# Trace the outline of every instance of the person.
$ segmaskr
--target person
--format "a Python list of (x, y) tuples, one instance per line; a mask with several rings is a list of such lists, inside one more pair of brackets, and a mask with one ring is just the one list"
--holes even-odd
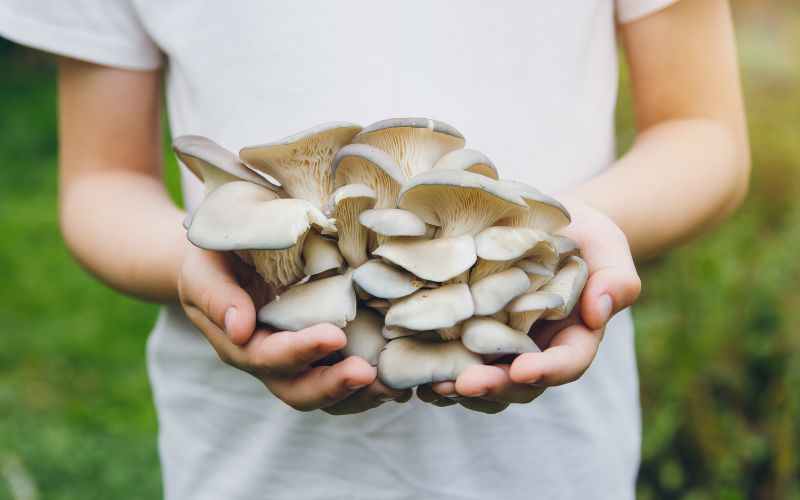
[[(656, 255), (714, 227), (733, 211), (747, 192), (749, 153), (730, 11), (725, 0), (564, 0), (560, 1), (384, 0), (195, 2), (187, 0), (74, 0), (0, 0), (0, 35), (59, 55), (60, 215), (64, 238), (78, 261), (101, 280), (124, 293), (164, 304), (146, 349), (160, 427), (158, 443), (167, 499), (312, 498), (634, 498), (640, 443), (640, 418), (632, 320), (628, 309), (641, 290), (632, 259)], [(591, 273), (579, 306), (582, 319), (555, 325), (534, 337), (544, 352), (521, 355), (508, 365), (470, 367), (455, 381), (420, 387), (415, 395), (383, 386), (367, 362), (354, 356), (329, 367), (310, 365), (347, 342), (341, 329), (321, 324), (299, 332), (273, 332), (256, 325), (255, 310), (269, 295), (250, 270), (229, 257), (189, 246), (181, 222), (185, 214), (171, 203), (162, 184), (162, 82), (173, 136), (190, 133), (206, 136), (230, 149), (274, 140), (319, 123), (343, 119), (365, 125), (387, 117), (428, 116), (452, 123), (464, 133), (470, 145), (491, 157), (504, 177), (527, 182), (565, 202), (574, 220), (564, 233), (578, 241)], [(615, 160), (614, 117), (617, 82), (617, 32), (629, 64), (638, 132), (631, 150)], [(185, 207), (193, 210), (201, 196), (200, 183), (183, 169)]]

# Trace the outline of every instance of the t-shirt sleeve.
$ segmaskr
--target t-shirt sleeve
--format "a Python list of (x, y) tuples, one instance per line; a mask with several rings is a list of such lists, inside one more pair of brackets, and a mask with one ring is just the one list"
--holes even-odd
[(130, 0), (0, 0), (0, 35), (12, 41), (45, 51), (98, 64), (136, 70), (152, 70), (161, 66), (163, 58), (161, 51), (147, 33)]
[(655, 12), (674, 3), (679, 0), (616, 0), (617, 18), (620, 23), (630, 22)]

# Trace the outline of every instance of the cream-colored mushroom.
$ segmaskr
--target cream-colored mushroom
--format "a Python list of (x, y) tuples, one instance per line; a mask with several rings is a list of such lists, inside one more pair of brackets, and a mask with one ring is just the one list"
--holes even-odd
[(376, 200), (375, 192), (369, 187), (359, 184), (350, 184), (337, 189), (332, 195), (328, 211), (335, 220), (339, 236), (338, 243), (340, 251), (347, 261), (350, 267), (355, 268), (367, 261), (368, 230), (359, 222), (359, 216), (363, 211), (373, 207)]
[(529, 255), (556, 265), (558, 261), (552, 240), (548, 234), (542, 231), (529, 228), (515, 227), (494, 226), (481, 231), (475, 238), (476, 251), (478, 259), (476, 264), (470, 273), (470, 284), (480, 280), (489, 275), (497, 273), (512, 266), (516, 260), (524, 258)]
[(339, 352), (346, 357), (353, 356), (357, 356), (362, 358), (375, 367), (378, 362), (378, 356), (388, 341), (382, 336), (381, 332), (383, 325), (383, 317), (377, 313), (367, 308), (358, 308), (354, 319), (348, 322), (343, 328), (347, 341), (345, 347)]
[(406, 210), (395, 208), (383, 208), (381, 209), (372, 209), (366, 210), (360, 214), (359, 220), (364, 227), (368, 228), (375, 237), (375, 247), (382, 245), (394, 237), (404, 237), (408, 236), (419, 237), (426, 236), (429, 227), (414, 213)]
[(468, 286), (463, 284), (452, 284), (433, 289), (423, 289), (392, 303), (385, 316), (385, 324), (390, 327), (397, 326), (419, 331), (428, 330), (436, 330), (441, 335), (448, 332), (460, 322), (472, 316), (474, 312), (474, 307)]
[(559, 257), (560, 261), (564, 261), (567, 257), (580, 255), (580, 251), (578, 243), (574, 240), (568, 237), (561, 235), (553, 235), (553, 239), (556, 251)]
[(377, 198), (375, 208), (391, 208), (395, 206), (397, 197), (401, 186), (406, 178), (401, 168), (394, 159), (385, 152), (366, 144), (349, 144), (341, 149), (334, 159), (332, 166), (332, 175), (335, 189), (348, 184), (362, 184), (368, 186), (375, 191)]
[(352, 272), (348, 271), (344, 274), (296, 285), (288, 289), (272, 301), (263, 306), (258, 313), (258, 320), (280, 330), (298, 331), (320, 323), (329, 323), (339, 327), (343, 327), (355, 318), (357, 303), (352, 281)]
[(452, 380), (456, 379), (461, 372), (469, 366), (482, 364), (482, 357), (470, 351), (459, 341), (438, 342), (429, 342), (416, 337), (406, 337), (391, 340), (380, 354), (378, 365), (378, 376), (382, 383), (394, 389), (405, 389), (419, 385)]
[(337, 152), (352, 140), (361, 129), (358, 125), (341, 122), (334, 122), (320, 125), (297, 133), (275, 142), (259, 145), (247, 146), (240, 151), (239, 156), (248, 165), (275, 178), (283, 187), (290, 197), (309, 201), (317, 207), (321, 209), (328, 200), (332, 190), (331, 175), (331, 164)]
[(490, 275), (470, 285), (470, 292), (473, 298), (474, 314), (478, 316), (486, 316), (494, 314), (503, 309), (511, 300), (527, 291), (531, 285), (527, 274), (519, 268), (512, 267), (498, 273)]
[(406, 178), (410, 178), (422, 172), (431, 170), (436, 162), (444, 155), (454, 150), (463, 148), (465, 141), (464, 137), (453, 127), (443, 122), (426, 118), (397, 118), (380, 121), (366, 127), (353, 139), (354, 143), (367, 144), (375, 147), (387, 153), (396, 160), (403, 170)]
[(530, 283), (528, 294), (538, 290), (553, 278), (554, 272), (547, 267), (532, 259), (523, 259), (515, 262), (515, 267), (516, 267), (524, 271), (528, 276)]
[(518, 354), (530, 352), (540, 352), (539, 348), (527, 334), (512, 328), (494, 319), (483, 317), (474, 317), (464, 321), (461, 339), (465, 347), (472, 352), (485, 355), (498, 354)]
[(562, 305), (555, 309), (548, 311), (544, 318), (550, 320), (558, 320), (563, 319), (570, 315), (581, 294), (584, 286), (588, 278), (588, 268), (586, 264), (580, 257), (571, 256), (566, 258), (560, 268), (555, 275), (540, 291), (557, 294), (562, 300)]
[(559, 294), (540, 291), (532, 293), (521, 295), (508, 304), (505, 310), (509, 313), (508, 325), (514, 329), (527, 334), (534, 322), (548, 312), (556, 309), (564, 305), (564, 301)]
[(302, 255), (304, 263), (304, 273), (308, 276), (314, 276), (331, 271), (340, 271), (343, 267), (344, 259), (339, 250), (336, 242), (322, 236), (314, 231), (310, 231), (307, 236), (303, 246)]
[(425, 332), (413, 330), (398, 326), (387, 326), (383, 325), (381, 333), (384, 338), (390, 340), (397, 338), (399, 338), (418, 335)]
[(253, 265), (265, 280), (281, 287), (295, 283), (305, 276), (304, 267), (301, 255), (305, 238), (313, 226), (335, 232), (334, 224), (309, 202), (295, 199), (276, 199), (277, 194), (258, 185), (243, 181), (232, 181), (221, 186), (209, 194), (197, 209), (191, 221), (187, 236), (192, 243), (204, 249), (222, 251), (234, 251), (246, 262)]
[(433, 167), (434, 170), (445, 169), (467, 171), (485, 176), (494, 179), (498, 179), (498, 173), (496, 168), (489, 158), (477, 151), (466, 149), (458, 149), (447, 154), (440, 158)]
[(398, 237), (393, 238), (379, 247), (373, 252), (373, 256), (381, 257), (392, 263), (405, 269), (421, 279), (442, 283), (455, 277), (468, 270), (476, 262), (476, 251), (473, 237), (469, 235), (464, 235), (456, 237), (431, 239)]
[(498, 181), (504, 184), (516, 194), (522, 197), (528, 206), (528, 210), (514, 215), (499, 221), (497, 225), (505, 226), (526, 227), (543, 230), (548, 233), (552, 233), (567, 226), (571, 220), (569, 213), (561, 203), (526, 184), (514, 181)]
[(369, 260), (354, 270), (353, 281), (367, 293), (373, 297), (388, 299), (396, 299), (404, 297), (418, 290), (426, 284), (424, 280), (418, 278), (410, 273), (395, 268), (379, 260)]

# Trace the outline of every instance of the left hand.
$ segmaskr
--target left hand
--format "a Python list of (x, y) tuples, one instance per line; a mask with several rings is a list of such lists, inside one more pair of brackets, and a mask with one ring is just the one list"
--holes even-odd
[(513, 403), (529, 403), (542, 394), (547, 387), (565, 384), (576, 380), (587, 370), (594, 358), (608, 322), (613, 315), (634, 303), (639, 296), (641, 285), (625, 235), (613, 221), (597, 210), (578, 200), (561, 200), (572, 214), (572, 223), (560, 233), (577, 241), (589, 269), (589, 277), (578, 305), (570, 317), (562, 321), (538, 321), (529, 334), (543, 352), (518, 355), (510, 364), (504, 363), (472, 366), (463, 371), (456, 380), (421, 386), (417, 390), (417, 395), (421, 400), (439, 406), (447, 406), (458, 403), (469, 409), (486, 413), (498, 413)]

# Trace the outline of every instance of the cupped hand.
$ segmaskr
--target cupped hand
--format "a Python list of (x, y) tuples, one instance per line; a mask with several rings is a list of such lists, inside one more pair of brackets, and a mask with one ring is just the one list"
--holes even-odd
[(446, 406), (457, 403), (472, 410), (495, 414), (513, 403), (529, 403), (544, 392), (547, 387), (561, 385), (576, 380), (587, 370), (594, 358), (604, 334), (605, 326), (613, 315), (635, 302), (641, 290), (641, 285), (625, 235), (609, 218), (597, 210), (577, 200), (562, 200), (572, 215), (572, 223), (560, 233), (577, 241), (589, 270), (589, 276), (579, 303), (569, 318), (561, 321), (538, 321), (529, 334), (543, 352), (518, 355), (511, 363), (472, 366), (464, 370), (454, 382), (445, 382), (418, 387), (417, 394), (421, 400), (440, 406)]
[(188, 317), (204, 335), (224, 362), (251, 374), (260, 380), (270, 392), (293, 408), (302, 411), (321, 409), (332, 414), (346, 414), (362, 412), (392, 400), (403, 402), (410, 398), (410, 391), (396, 391), (385, 386), (376, 379), (376, 370), (361, 358), (351, 357), (329, 366), (311, 366), (346, 345), (346, 337), (342, 330), (330, 324), (315, 325), (297, 332), (276, 332), (266, 328), (256, 328), (256, 309), (275, 297), (275, 292), (249, 267), (232, 255), (190, 248), (184, 260), (178, 285), (181, 302)]

